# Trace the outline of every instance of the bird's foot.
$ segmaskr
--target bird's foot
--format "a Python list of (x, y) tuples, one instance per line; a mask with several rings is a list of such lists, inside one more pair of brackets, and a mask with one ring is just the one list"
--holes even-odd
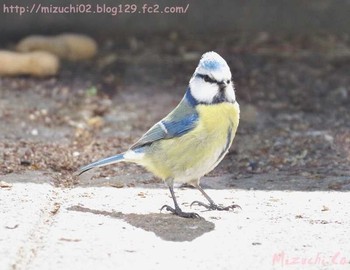
[(162, 211), (164, 209), (170, 212), (175, 215), (180, 216), (178, 217), (189, 218), (199, 219), (201, 218), (197, 213), (191, 212), (184, 212), (179, 208), (175, 208), (175, 209), (167, 205), (165, 205), (161, 207), (160, 211)]
[(206, 204), (202, 202), (198, 201), (193, 201), (190, 206), (194, 205), (194, 204), (205, 207), (206, 208), (209, 210), (227, 211), (232, 210), (230, 209), (234, 210), (236, 208), (242, 209), (241, 208), (239, 205), (235, 204), (227, 206), (221, 206), (214, 203)]

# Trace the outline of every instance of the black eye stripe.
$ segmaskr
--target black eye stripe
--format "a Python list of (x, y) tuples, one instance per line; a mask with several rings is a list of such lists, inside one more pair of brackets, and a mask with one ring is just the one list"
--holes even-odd
[[(201, 78), (205, 80), (204, 81), (211, 83), (215, 83), (219, 85), (222, 84), (223, 84), (223, 82), (219, 82), (216, 80), (209, 77), (208, 75), (200, 74), (197, 73), (196, 76)], [(226, 83), (228, 84), (232, 81), (230, 80), (226, 80)]]
[(217, 81), (211, 78), (207, 75), (201, 74), (197, 74), (197, 76), (203, 79), (204, 79), (204, 81), (211, 83), (218, 83)]

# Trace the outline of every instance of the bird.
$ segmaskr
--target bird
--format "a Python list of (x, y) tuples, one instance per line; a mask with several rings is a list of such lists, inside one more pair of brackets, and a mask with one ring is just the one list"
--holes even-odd
[(216, 167), (228, 152), (236, 133), (240, 117), (240, 109), (236, 98), (234, 86), (230, 69), (226, 61), (217, 52), (209, 51), (202, 55), (180, 103), (165, 117), (154, 125), (137, 141), (129, 149), (122, 153), (102, 159), (80, 168), (76, 174), (80, 175), (91, 169), (121, 162), (131, 162), (142, 166), (166, 183), (170, 192), (175, 207), (166, 204), (160, 209), (168, 211), (175, 215), (185, 218), (200, 218), (199, 214), (192, 212), (183, 212), (178, 203), (174, 191), (174, 182), (194, 186), (203, 194), (208, 203), (197, 201), (192, 202), (191, 206), (195, 204), (204, 207), (208, 210), (216, 210), (227, 211), (241, 206), (235, 204), (224, 206), (216, 204), (203, 189), (200, 185), (200, 179)]

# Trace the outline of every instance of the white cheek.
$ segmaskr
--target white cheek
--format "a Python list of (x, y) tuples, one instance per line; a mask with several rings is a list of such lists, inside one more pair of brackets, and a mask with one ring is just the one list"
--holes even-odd
[(193, 79), (190, 83), (191, 92), (193, 96), (197, 101), (207, 103), (211, 103), (213, 99), (218, 92), (218, 88), (216, 84), (207, 83), (202, 80)]
[(233, 85), (232, 84), (230, 85), (226, 88), (226, 94), (225, 92), (227, 99), (231, 102), (235, 102), (236, 99)]

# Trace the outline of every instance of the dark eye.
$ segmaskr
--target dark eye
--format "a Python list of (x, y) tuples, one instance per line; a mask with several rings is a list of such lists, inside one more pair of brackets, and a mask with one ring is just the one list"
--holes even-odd
[(214, 83), (216, 81), (212, 79), (207, 75), (205, 75), (204, 78), (205, 81), (210, 83)]
[(231, 81), (232, 80), (227, 80), (226, 82), (228, 85)]
[(200, 74), (196, 74), (196, 76), (201, 78), (206, 82), (213, 83), (217, 83), (217, 81), (209, 77), (211, 76), (208, 75)]

